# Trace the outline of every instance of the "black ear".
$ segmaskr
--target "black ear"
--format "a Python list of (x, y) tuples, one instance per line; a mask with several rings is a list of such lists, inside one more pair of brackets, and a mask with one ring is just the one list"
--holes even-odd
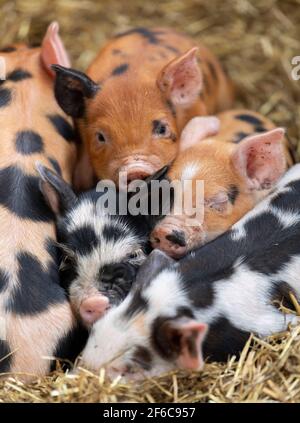
[(160, 250), (154, 249), (140, 267), (137, 274), (136, 279), (136, 284), (142, 283), (143, 284), (151, 282), (162, 270), (176, 263), (176, 261), (168, 256)]
[(77, 202), (77, 198), (70, 185), (65, 182), (62, 178), (46, 167), (41, 164), (42, 163), (37, 163), (36, 166), (41, 178), (40, 183), (40, 189), (53, 212), (58, 216), (62, 215), (67, 211), (71, 209)]
[(80, 118), (84, 115), (85, 107), (85, 98), (93, 98), (100, 88), (97, 84), (93, 81), (84, 73), (76, 70), (58, 65), (52, 65), (51, 67), (56, 73), (55, 86), (54, 88), (56, 100), (65, 113), (75, 118)]

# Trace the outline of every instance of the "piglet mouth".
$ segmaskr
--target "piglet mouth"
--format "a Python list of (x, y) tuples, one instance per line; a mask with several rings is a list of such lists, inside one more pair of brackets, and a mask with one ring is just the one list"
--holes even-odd
[(119, 189), (126, 189), (130, 183), (136, 180), (144, 180), (154, 174), (160, 167), (153, 166), (151, 163), (143, 161), (135, 161), (123, 166), (119, 170), (118, 179)]

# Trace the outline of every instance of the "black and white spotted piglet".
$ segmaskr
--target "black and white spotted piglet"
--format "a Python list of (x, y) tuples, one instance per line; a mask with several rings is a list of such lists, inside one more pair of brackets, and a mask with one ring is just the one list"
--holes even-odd
[[(42, 179), (41, 188), (44, 195), (57, 217), (57, 237), (62, 254), (61, 275), (61, 282), (68, 292), (71, 304), (86, 326), (90, 326), (106, 312), (109, 307), (119, 304), (126, 297), (135, 279), (137, 270), (150, 251), (149, 234), (155, 223), (156, 218), (141, 215), (133, 216), (129, 214), (125, 215), (110, 214), (98, 200), (105, 193), (92, 190), (77, 197), (68, 184), (60, 177), (45, 167), (38, 165), (38, 169)], [(120, 201), (128, 201), (121, 192), (120, 196), (112, 189), (111, 199), (116, 202), (116, 211)], [(154, 179), (159, 180), (163, 178), (167, 171), (167, 166), (148, 179), (149, 184)]]
[(298, 323), (298, 317), (293, 314), (285, 314), (280, 311), (278, 303), (290, 304), (290, 290), (300, 300), (300, 164), (290, 169), (270, 196), (250, 212), (229, 231), (219, 238), (194, 252), (176, 264), (161, 252), (154, 250), (139, 270), (133, 290), (123, 303), (109, 311), (106, 316), (95, 324), (83, 354), (83, 364), (94, 370), (106, 365), (109, 372), (131, 373), (135, 369), (142, 369), (152, 375), (178, 367), (193, 369), (201, 369), (204, 359), (222, 361), (241, 351), (251, 332), (261, 336), (267, 336), (287, 329), (288, 325)]

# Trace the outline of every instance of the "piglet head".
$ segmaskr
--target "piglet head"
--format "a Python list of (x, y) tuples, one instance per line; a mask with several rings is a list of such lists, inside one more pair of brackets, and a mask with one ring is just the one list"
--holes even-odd
[[(286, 159), (283, 146), (284, 130), (280, 128), (249, 136), (236, 145), (231, 143), (213, 139), (212, 136), (218, 132), (218, 124), (216, 119), (211, 117), (193, 118), (183, 131), (181, 153), (174, 162), (168, 173), (169, 181), (180, 181), (179, 188), (183, 190), (183, 197), (191, 202), (194, 212), (202, 209), (202, 213), (188, 214), (184, 212), (175, 214), (173, 210), (170, 214), (159, 221), (151, 234), (152, 247), (160, 249), (174, 258), (179, 258), (185, 255), (188, 251), (206, 243), (217, 237), (227, 230), (246, 213), (254, 207), (259, 200), (266, 196), (283, 174), (286, 168)], [(199, 199), (196, 194), (196, 182), (204, 181), (204, 191)], [(186, 181), (191, 182), (191, 185), (181, 185)], [(176, 186), (174, 204), (176, 202)]]
[[(132, 71), (130, 63), (105, 71), (103, 75), (98, 65), (93, 63), (86, 74), (60, 66), (55, 66), (56, 77), (55, 92), (57, 101), (66, 113), (73, 117), (78, 119), (78, 126), (84, 141), (84, 152), (82, 162), (86, 163), (89, 158), (96, 175), (100, 179), (110, 179), (119, 185), (119, 172), (126, 173), (125, 185), (136, 179), (145, 179), (175, 158), (177, 152), (179, 136), (183, 126), (186, 122), (188, 111), (195, 103), (202, 88), (202, 74), (197, 62), (197, 48), (196, 47), (166, 64), (153, 78), (147, 78)], [(83, 183), (79, 174), (77, 184)], [(141, 78), (142, 84), (137, 88), (137, 83)], [(89, 166), (85, 166), (86, 170), (82, 179), (84, 179)], [(205, 110), (199, 112), (205, 114)]]
[[(176, 315), (176, 308), (172, 301), (178, 301), (179, 296), (175, 293), (178, 288), (178, 274), (171, 270), (174, 261), (158, 250), (154, 250), (140, 268), (137, 277), (137, 282), (128, 297), (116, 307), (110, 309), (106, 315), (95, 324), (82, 355), (83, 365), (98, 372), (101, 367), (105, 368), (108, 375), (114, 377), (121, 374), (129, 379), (136, 379), (141, 377), (158, 375), (164, 372), (179, 368), (190, 370), (198, 370), (203, 367), (202, 346), (207, 330), (206, 324), (201, 323), (190, 317), (190, 313)], [(168, 294), (159, 295), (160, 286), (166, 282), (168, 286)]]

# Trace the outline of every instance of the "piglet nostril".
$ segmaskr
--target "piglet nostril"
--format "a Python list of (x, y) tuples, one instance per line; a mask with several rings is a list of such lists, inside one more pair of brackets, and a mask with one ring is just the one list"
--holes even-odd
[(174, 244), (175, 244), (181, 247), (185, 247), (186, 245), (185, 235), (183, 231), (173, 230), (171, 234), (166, 235), (166, 239)]

